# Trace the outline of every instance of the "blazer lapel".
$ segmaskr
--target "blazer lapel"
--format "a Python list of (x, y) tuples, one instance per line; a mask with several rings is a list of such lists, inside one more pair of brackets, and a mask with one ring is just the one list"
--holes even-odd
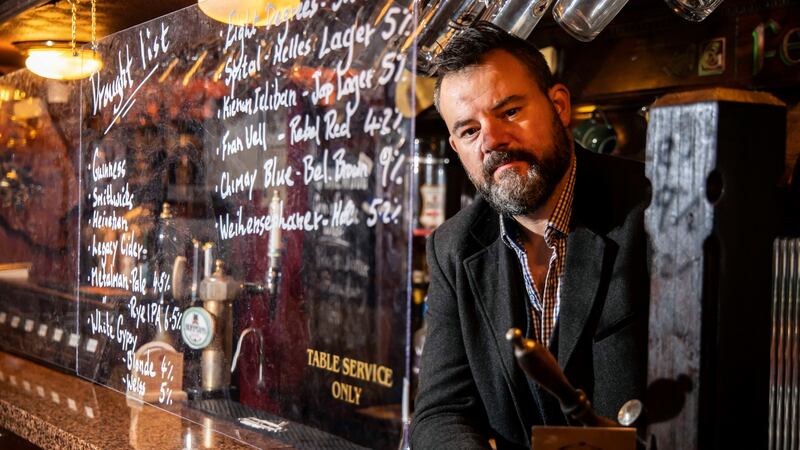
[(491, 342), (501, 357), (506, 374), (512, 384), (514, 379), (512, 375), (517, 368), (511, 343), (506, 340), (505, 335), (509, 328), (520, 327), (524, 330), (526, 321), (524, 316), (520, 317), (517, 306), (512, 303), (520, 298), (517, 292), (519, 281), (515, 284), (513, 280), (518, 279), (513, 272), (516, 268), (512, 265), (503, 242), (499, 240), (483, 251), (466, 260), (464, 264), (468, 274), (473, 295), (477, 300), (479, 309), (491, 332)]
[(521, 275), (515, 257), (499, 237), (498, 225), (499, 217), (495, 214), (485, 214), (484, 221), (478, 221), (473, 229), (473, 236), (486, 247), (465, 260), (463, 264), (469, 279), (470, 286), (479, 311), (490, 333), (486, 338), (487, 344), (495, 350), (500, 357), (502, 374), (509, 386), (513, 403), (520, 418), (526, 417), (531, 413), (528, 399), (520, 399), (517, 394), (528, 391), (524, 374), (516, 362), (511, 343), (506, 340), (505, 335), (509, 328), (517, 327), (525, 331), (527, 319), (525, 306), (527, 302), (524, 297), (520, 297)]
[(568, 235), (564, 277), (562, 281), (560, 309), (558, 323), (558, 362), (562, 368), (566, 368), (594, 307), (598, 296), (597, 291), (604, 277), (603, 273), (606, 245), (604, 238), (587, 228), (578, 226)]
[(597, 178), (602, 169), (597, 167), (592, 153), (576, 145), (575, 152), (577, 167), (572, 216), (572, 228), (567, 238), (567, 252), (561, 290), (560, 309), (558, 323), (558, 363), (566, 370), (578, 342), (594, 309), (604, 305), (595, 305), (598, 301), (598, 289), (611, 278), (609, 272), (613, 266), (614, 252), (608, 248), (606, 233), (608, 226), (605, 221), (612, 206), (607, 203), (608, 194), (605, 190), (603, 181)]

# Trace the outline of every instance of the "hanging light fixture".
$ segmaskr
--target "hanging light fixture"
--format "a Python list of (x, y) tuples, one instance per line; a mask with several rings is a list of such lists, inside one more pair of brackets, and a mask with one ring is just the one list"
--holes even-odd
[(97, 54), (96, 35), (96, 0), (91, 0), (91, 26), (92, 42), (91, 49), (79, 48), (76, 40), (77, 8), (78, 0), (68, 0), (71, 7), (71, 39), (69, 43), (52, 41), (34, 42), (20, 42), (15, 45), (27, 50), (28, 56), (25, 63), (28, 70), (45, 78), (61, 80), (73, 80), (86, 78), (102, 68), (102, 62)]
[(28, 51), (28, 57), (26, 61), (26, 67), (32, 72), (44, 78), (63, 80), (74, 80), (86, 78), (101, 68), (103, 64), (91, 49), (78, 49), (74, 51), (70, 47), (58, 46), (54, 43), (50, 46), (31, 47)]
[(290, 18), (294, 13), (294, 9), (301, 5), (301, 0), (199, 0), (198, 5), (201, 11), (210, 18), (226, 24), (239, 25), (253, 25), (257, 26), (276, 25)]

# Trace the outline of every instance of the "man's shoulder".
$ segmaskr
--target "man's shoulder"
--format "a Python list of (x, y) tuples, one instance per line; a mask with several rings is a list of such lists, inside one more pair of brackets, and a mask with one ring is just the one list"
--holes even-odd
[(499, 231), (499, 216), (489, 205), (485, 200), (478, 195), (473, 203), (464, 208), (437, 228), (430, 237), (437, 249), (460, 253), (467, 250), (476, 244), (485, 244), (497, 238)]

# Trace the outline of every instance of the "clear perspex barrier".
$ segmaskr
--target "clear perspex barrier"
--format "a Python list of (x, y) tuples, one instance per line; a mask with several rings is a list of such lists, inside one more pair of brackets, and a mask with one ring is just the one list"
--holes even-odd
[(24, 69), (0, 78), (0, 350), (18, 353), (69, 370), (75, 370), (76, 358), (87, 356), (76, 353), (77, 323), (75, 293), (77, 276), (78, 156), (76, 150), (79, 139), (79, 96), (76, 83), (43, 79)]
[(230, 25), (211, 19), (197, 5), (102, 39), (97, 50), (104, 63), (102, 70), (81, 83), (79, 302), (80, 348), (97, 356), (77, 359), (78, 374), (128, 394), (132, 402), (143, 400), (177, 412), (189, 407), (224, 416), (296, 447), (350, 447), (397, 448), (402, 430), (404, 380), (408, 368), (409, 252), (413, 121), (403, 113), (413, 106), (412, 56), (399, 51), (415, 24), (408, 1), (305, 0), (284, 8), (269, 6), (259, 14), (260, 26)]

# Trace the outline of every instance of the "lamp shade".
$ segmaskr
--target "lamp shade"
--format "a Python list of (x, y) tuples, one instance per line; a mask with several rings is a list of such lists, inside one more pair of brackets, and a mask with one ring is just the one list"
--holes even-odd
[(69, 48), (46, 46), (41, 47), (31, 47), (28, 51), (28, 56), (25, 63), (27, 68), (32, 72), (45, 78), (63, 80), (74, 80), (86, 78), (102, 68), (102, 63), (97, 54), (89, 49), (76, 49), (77, 55), (73, 55), (73, 50)]
[(198, 5), (201, 11), (209, 17), (223, 23), (235, 25), (246, 25), (265, 26), (270, 24), (275, 25), (286, 19), (288, 15), (292, 14), (292, 9), (300, 6), (301, 0), (199, 0)]

